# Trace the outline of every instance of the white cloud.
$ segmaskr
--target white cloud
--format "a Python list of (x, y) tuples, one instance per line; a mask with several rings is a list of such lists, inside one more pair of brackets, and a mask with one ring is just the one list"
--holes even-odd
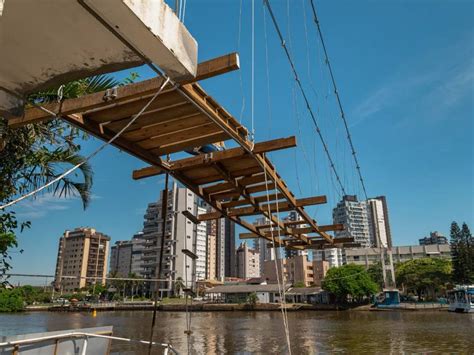
[(48, 212), (55, 211), (66, 210), (71, 207), (71, 202), (74, 201), (79, 200), (79, 197), (75, 196), (59, 197), (50, 192), (40, 195), (35, 198), (30, 198), (25, 200), (18, 203), (17, 216), (21, 218), (36, 219), (46, 216)]

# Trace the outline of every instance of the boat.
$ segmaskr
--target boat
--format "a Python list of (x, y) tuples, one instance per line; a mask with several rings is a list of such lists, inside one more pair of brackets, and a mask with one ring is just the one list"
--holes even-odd
[(452, 312), (467, 313), (474, 313), (474, 285), (461, 285), (456, 287), (454, 290), (448, 292), (448, 300), (449, 306), (448, 310)]

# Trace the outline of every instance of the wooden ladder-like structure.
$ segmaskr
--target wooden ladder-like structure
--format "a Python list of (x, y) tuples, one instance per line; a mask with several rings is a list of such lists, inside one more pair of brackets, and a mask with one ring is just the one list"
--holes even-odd
[[(296, 249), (321, 248), (339, 243), (351, 243), (353, 239), (335, 239), (326, 232), (342, 229), (342, 225), (321, 226), (305, 211), (304, 206), (327, 203), (325, 195), (296, 199), (264, 153), (297, 146), (295, 136), (253, 144), (248, 137), (248, 130), (203, 90), (197, 82), (168, 84), (142, 115), (119, 137), (112, 144), (151, 165), (133, 172), (133, 178), (138, 179), (168, 173), (211, 205), (216, 211), (197, 216), (198, 222), (219, 218), (224, 216), (247, 229), (250, 233), (240, 234), (241, 238), (263, 238), (273, 241), (270, 227), (274, 232), (276, 245)], [(109, 140), (129, 122), (133, 116), (144, 106), (163, 84), (165, 79), (160, 77), (110, 90), (46, 105), (47, 109), (54, 112), (64, 120), (103, 140)], [(199, 64), (196, 81), (239, 68), (238, 56), (234, 53)], [(163, 156), (190, 150), (196, 147), (230, 140), (236, 142), (238, 147), (178, 160), (166, 161)], [(38, 107), (26, 110), (24, 116), (10, 119), (8, 124), (14, 127), (52, 118)], [(278, 212), (297, 211), (300, 221), (284, 221), (274, 214)], [(267, 218), (269, 224), (262, 226), (255, 226), (242, 218), (253, 215)]]

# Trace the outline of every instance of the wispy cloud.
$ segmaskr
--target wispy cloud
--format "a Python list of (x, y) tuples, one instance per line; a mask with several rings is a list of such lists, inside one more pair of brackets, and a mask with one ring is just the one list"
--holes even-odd
[[(35, 198), (28, 199), (23, 201), (18, 205), (17, 216), (21, 218), (36, 219), (46, 216), (49, 212), (54, 211), (66, 210), (72, 207), (71, 201), (80, 199), (76, 196), (60, 197), (54, 195), (51, 193), (46, 193)], [(92, 199), (100, 198), (101, 197), (93, 195)]]
[(457, 43), (451, 48), (442, 52), (452, 54), (449, 58), (443, 59), (441, 54), (430, 56), (437, 59), (427, 63), (419, 70), (406, 71), (390, 79), (372, 92), (353, 109), (351, 115), (352, 119), (351, 126), (356, 126), (367, 120), (375, 119), (393, 110), (407, 110), (401, 114), (411, 118), (414, 114), (427, 116), (432, 120), (450, 118), (449, 111), (466, 98), (474, 95), (474, 63), (471, 58), (472, 50), (472, 44), (467, 44), (468, 50), (460, 51), (461, 43)]

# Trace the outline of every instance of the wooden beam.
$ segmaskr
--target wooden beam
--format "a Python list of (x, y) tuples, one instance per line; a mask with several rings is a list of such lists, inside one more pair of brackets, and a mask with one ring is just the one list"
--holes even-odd
[[(179, 170), (192, 168), (228, 159), (249, 155), (243, 148), (239, 147), (237, 148), (233, 148), (222, 151), (199, 155), (199, 156), (182, 159), (177, 161), (173, 161), (169, 163), (172, 170)], [(293, 135), (289, 137), (256, 143), (253, 150), (254, 153), (261, 153), (296, 147), (296, 139)], [(154, 174), (152, 169), (148, 169), (147, 172), (152, 176), (160, 174), (160, 172), (156, 170)], [(141, 176), (143, 178), (149, 176)]]
[[(318, 233), (311, 227), (304, 227), (302, 228), (291, 228), (291, 234), (287, 233), (283, 230), (280, 230), (279, 234), (282, 236), (291, 235), (305, 234), (314, 233)], [(325, 232), (330, 231), (339, 231), (344, 229), (343, 224), (334, 224), (332, 225), (326, 225), (318, 226), (320, 230)], [(255, 234), (251, 233), (242, 233), (240, 234), (244, 239), (246, 238), (250, 239), (260, 237)], [(270, 228), (269, 224), (265, 225), (258, 225), (256, 226), (259, 231)], [(264, 231), (267, 236), (271, 235), (271, 232)], [(278, 234), (278, 230), (274, 230), (273, 234)], [(307, 238), (317, 238), (311, 236), (307, 236)], [(339, 239), (333, 239), (334, 242)], [(284, 223), (286, 224), (289, 222), (285, 221)], [(328, 240), (322, 239), (323, 240), (327, 241)]]
[[(279, 193), (271, 192), (273, 193), (269, 193), (268, 197), (265, 195), (254, 197), (254, 200), (259, 203), (266, 202), (267, 200), (270, 201), (279, 200), (284, 198), (283, 194)], [(223, 208), (228, 208), (240, 206), (250, 204), (249, 200), (245, 199), (240, 200), (227, 202), (222, 204)]]
[(212, 77), (236, 70), (240, 69), (240, 64), (239, 57), (238, 53), (231, 53), (226, 55), (202, 62), (198, 64), (196, 77), (188, 80), (179, 82), (180, 84), (184, 84), (203, 80)]
[[(104, 106), (106, 102), (106, 90), (100, 92), (72, 99), (68, 99), (61, 102), (48, 103), (43, 105), (46, 109), (58, 113), (59, 116), (66, 116), (72, 114), (83, 112)], [(119, 87), (116, 89), (116, 96), (111, 103), (115, 104), (133, 99), (138, 97), (149, 96), (153, 95), (161, 86), (165, 80), (161, 77), (151, 79)], [(9, 119), (8, 125), (13, 128), (19, 127), (27, 124), (40, 122), (44, 120), (54, 118), (48, 113), (36, 107), (33, 107), (26, 110), (23, 116)], [(163, 91), (162, 94), (167, 90), (171, 90), (171, 84), (168, 84)]]
[[(262, 212), (253, 206), (248, 207), (244, 207), (231, 209), (228, 209), (226, 214), (230, 216), (245, 216), (254, 215)], [(267, 211), (269, 208), (271, 212), (276, 212), (277, 210), (281, 212), (288, 211), (294, 209), (293, 205), (287, 201), (283, 202), (280, 202), (261, 205), (261, 209)], [(316, 196), (313, 197), (301, 199), (296, 200), (296, 205), (301, 207), (302, 206), (321, 204), (326, 203), (326, 196)], [(201, 221), (212, 219), (207, 217), (208, 214), (202, 214), (197, 217)]]
[[(240, 69), (239, 58), (238, 53), (231, 53), (226, 55), (203, 62), (198, 64), (196, 78), (179, 84), (185, 84), (205, 79), (228, 72)], [(46, 108), (61, 115), (67, 115), (87, 111), (104, 105), (105, 91), (73, 99), (69, 99), (59, 103), (51, 103), (43, 105)], [(159, 77), (123, 86), (117, 88), (117, 95), (111, 103), (115, 104), (139, 97), (143, 97), (151, 95), (161, 86), (163, 78)], [(12, 128), (19, 127), (27, 124), (40, 122), (47, 119), (52, 119), (51, 115), (37, 108), (30, 108), (25, 111), (24, 116), (10, 119), (8, 123)], [(169, 88), (172, 88), (170, 83)]]

